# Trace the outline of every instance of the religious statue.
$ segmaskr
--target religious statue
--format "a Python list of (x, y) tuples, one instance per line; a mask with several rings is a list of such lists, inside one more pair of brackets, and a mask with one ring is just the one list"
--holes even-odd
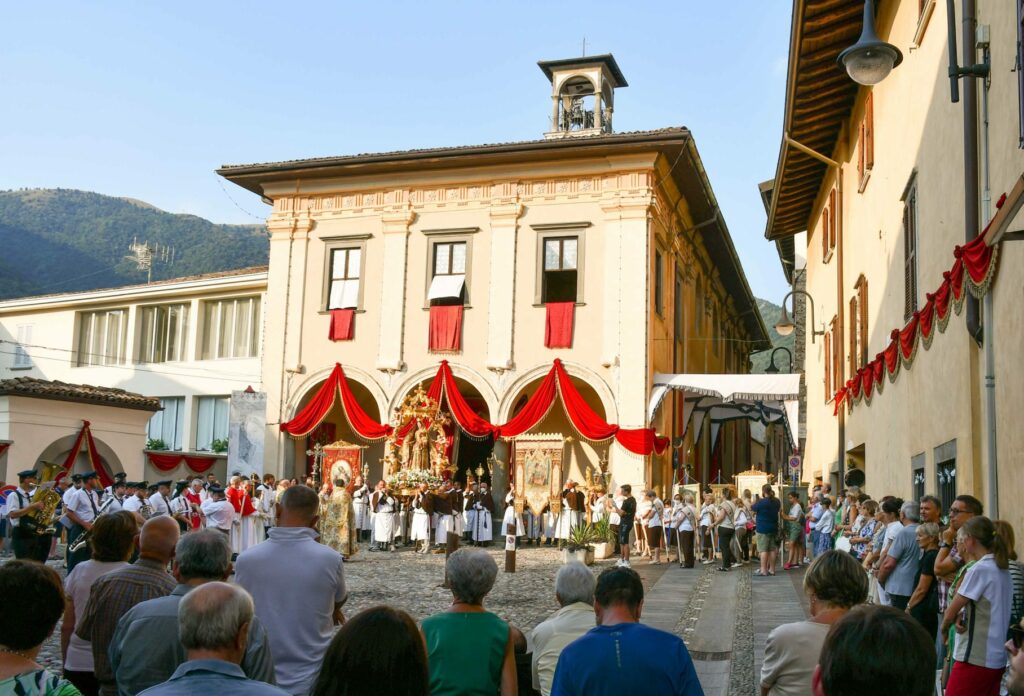
[(414, 435), (413, 439), (411, 459), (408, 463), (409, 468), (416, 470), (427, 469), (431, 463), (429, 453), (429, 432), (421, 423)]

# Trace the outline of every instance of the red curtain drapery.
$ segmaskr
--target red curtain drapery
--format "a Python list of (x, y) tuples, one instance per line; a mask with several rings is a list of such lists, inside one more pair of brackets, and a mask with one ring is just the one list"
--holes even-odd
[[(998, 246), (989, 246), (984, 242), (988, 227), (977, 237), (966, 245), (954, 247), (954, 261), (949, 271), (943, 272), (943, 279), (934, 293), (926, 293), (926, 303), (911, 316), (902, 328), (892, 330), (887, 347), (834, 394), (834, 415), (838, 415), (844, 401), (851, 408), (862, 400), (870, 401), (874, 393), (881, 390), (887, 374), (890, 382), (895, 381), (900, 369), (910, 369), (917, 355), (919, 343), (927, 350), (934, 339), (936, 332), (945, 332), (952, 309), (959, 314), (968, 293), (979, 299), (990, 290), (997, 268)], [(1005, 194), (996, 206), (1000, 208), (1005, 201)]]
[(436, 353), (451, 353), (461, 351), (461, 334), (463, 311), (463, 305), (430, 306), (429, 325), (429, 351)]
[(329, 339), (332, 341), (343, 341), (352, 340), (353, 334), (355, 313), (355, 309), (332, 309), (330, 312)]
[(545, 339), (545, 347), (550, 348), (571, 348), (572, 344), (574, 324), (574, 302), (551, 302), (546, 304)]
[(383, 439), (392, 433), (392, 426), (379, 423), (368, 416), (360, 406), (351, 390), (340, 364), (336, 363), (335, 367), (318, 391), (305, 407), (291, 420), (280, 425), (280, 430), (294, 437), (302, 437), (313, 431), (327, 416), (340, 394), (344, 415), (355, 434), (364, 440), (373, 441)]
[(10, 443), (0, 443), (0, 456), (2, 456), (5, 451), (10, 447)]
[(218, 457), (198, 455), (183, 455), (183, 458), (188, 468), (195, 473), (201, 474), (206, 472), (212, 468), (218, 459)]
[(431, 385), (430, 392), (433, 397), (439, 400), (442, 393), (447, 397), (448, 406), (453, 418), (460, 428), (471, 436), (479, 438), (495, 435), (496, 427), (478, 415), (470, 406), (458, 389), (454, 376), (447, 361), (442, 361), (434, 381)]
[(180, 453), (172, 454), (161, 454), (154, 452), (146, 451), (147, 460), (158, 470), (164, 472), (168, 472), (173, 470), (178, 467), (182, 460), (182, 456)]
[(96, 472), (102, 485), (106, 487), (113, 484), (113, 479), (107, 471), (96, 449), (94, 440), (91, 433), (91, 422), (83, 420), (83, 425), (71, 450), (65, 460), (63, 468), (65, 474), (70, 472), (84, 443), (92, 470)]

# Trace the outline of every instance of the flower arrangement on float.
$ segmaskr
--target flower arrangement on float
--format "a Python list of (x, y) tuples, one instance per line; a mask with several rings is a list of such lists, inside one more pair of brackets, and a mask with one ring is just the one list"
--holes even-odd
[(393, 474), (386, 479), (387, 486), (393, 491), (397, 491), (402, 495), (413, 495), (420, 484), (425, 482), (430, 490), (441, 488), (444, 482), (442, 478), (435, 475), (428, 470), (412, 469), (402, 469)]

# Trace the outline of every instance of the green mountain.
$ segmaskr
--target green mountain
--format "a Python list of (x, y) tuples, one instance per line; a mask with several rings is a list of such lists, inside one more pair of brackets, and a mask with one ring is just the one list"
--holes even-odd
[(263, 225), (219, 225), (193, 215), (168, 213), (142, 201), (68, 189), (23, 189), (0, 192), (0, 299), (112, 287), (146, 282), (146, 274), (127, 258), (132, 240), (174, 248), (173, 263), (154, 263), (153, 281), (267, 264), (268, 255), (267, 233)]
[[(766, 300), (756, 298), (758, 308), (768, 329), (768, 333), (774, 348), (783, 347), (789, 349), (791, 353), (795, 351), (796, 331), (785, 337), (778, 334), (774, 328), (781, 315), (782, 308)], [(770, 362), (771, 350), (751, 354), (751, 373), (764, 373)], [(782, 350), (776, 356), (776, 365), (782, 373), (789, 370), (789, 358)]]

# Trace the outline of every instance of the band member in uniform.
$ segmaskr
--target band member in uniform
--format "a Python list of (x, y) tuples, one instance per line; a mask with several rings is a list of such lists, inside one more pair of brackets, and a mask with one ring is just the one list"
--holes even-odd
[(478, 487), (478, 491), (473, 499), (473, 509), (476, 511), (473, 530), (473, 541), (477, 546), (489, 545), (493, 537), (494, 500), (486, 482), (481, 482)]
[(120, 478), (115, 480), (114, 484), (106, 489), (107, 493), (101, 502), (100, 507), (100, 514), (106, 514), (122, 511), (126, 498), (126, 493), (127, 485), (122, 474), (119, 474)]
[[(118, 472), (114, 474), (114, 482), (103, 490), (103, 495), (101, 499), (101, 502), (114, 495), (117, 484), (125, 485), (126, 479), (126, 474), (123, 472)], [(111, 510), (112, 512), (117, 510)]]
[(148, 481), (144, 481), (131, 484), (134, 489), (134, 493), (125, 499), (122, 506), (123, 510), (139, 514), (144, 520), (152, 516), (152, 510), (148, 503)]
[(148, 503), (153, 510), (152, 516), (171, 515), (171, 507), (169, 498), (172, 481), (170, 480), (156, 482), (156, 492), (149, 496)]
[[(421, 483), (418, 487), (418, 491), (413, 497), (411, 501), (412, 515), (410, 537), (411, 541), (417, 545), (416, 552), (421, 553), (428, 553), (430, 546), (430, 530), (433, 507), (432, 495), (428, 490), (427, 484)], [(422, 541), (422, 548), (418, 547)]]
[(235, 514), (234, 508), (231, 503), (226, 500), (224, 489), (214, 484), (207, 487), (208, 498), (200, 505), (201, 512), (205, 519), (207, 529), (216, 529), (230, 538)]
[[(97, 472), (91, 471), (82, 475), (82, 488), (70, 496), (64, 514), (73, 522), (68, 534), (68, 546), (70, 547), (79, 536), (92, 527), (92, 523), (99, 514), (99, 507), (97, 492), (100, 488)], [(89, 559), (91, 552), (87, 545), (73, 553), (67, 552), (67, 567), (69, 575), (77, 564)]]
[(394, 532), (394, 511), (396, 507), (396, 499), (386, 487), (386, 483), (382, 480), (378, 483), (378, 487), (371, 498), (371, 504), (375, 513), (374, 522), (374, 534), (375, 544), (369, 548), (372, 551), (380, 550), (395, 551), (393, 542)]
[[(38, 470), (26, 470), (18, 473), (19, 485), (7, 498), (7, 514), (12, 530), (12, 541), (13, 551), (16, 559), (26, 559), (45, 563), (49, 554), (53, 534), (37, 534), (27, 526), (21, 527), (22, 518), (34, 511), (41, 511), (44, 506), (42, 502), (32, 503), (32, 497), (35, 493), (38, 480)], [(50, 520), (39, 520), (43, 525), (48, 524)]]
[(362, 476), (356, 476), (353, 481), (351, 494), (352, 494), (357, 534), (357, 540), (369, 539), (371, 528), (369, 514), (369, 501), (370, 491), (368, 486), (364, 482)]
[(582, 524), (585, 507), (585, 495), (576, 489), (576, 483), (569, 478), (561, 495), (562, 499), (562, 509), (560, 514), (557, 535), (560, 542), (568, 539), (571, 529)]
[(72, 486), (66, 489), (63, 493), (62, 498), (62, 502), (65, 509), (67, 508), (70, 498), (74, 493), (82, 488), (82, 475), (77, 473), (70, 475)]

